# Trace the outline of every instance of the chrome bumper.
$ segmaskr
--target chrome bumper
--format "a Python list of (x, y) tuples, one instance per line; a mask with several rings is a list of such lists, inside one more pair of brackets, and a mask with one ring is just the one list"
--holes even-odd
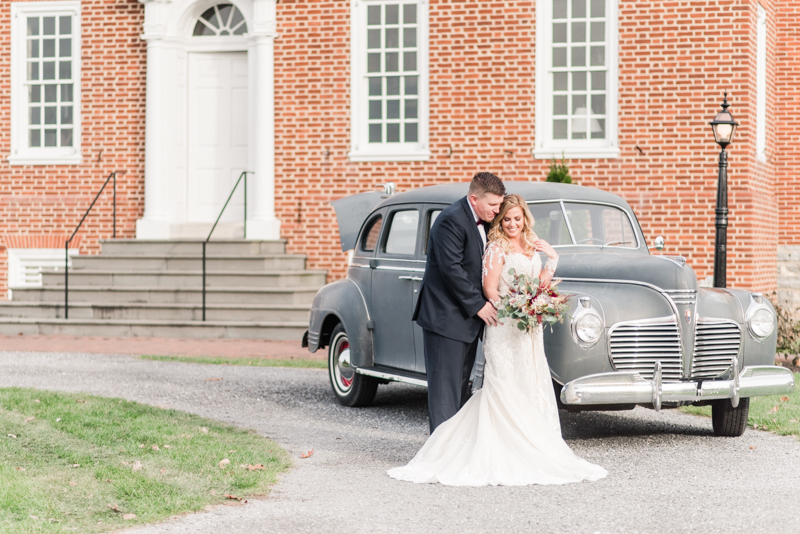
[[(567, 383), (562, 389), (560, 397), (563, 404), (569, 405), (618, 404), (652, 404), (656, 410), (660, 410), (662, 402), (691, 402), (718, 399), (731, 399), (733, 406), (737, 406), (740, 398), (759, 396), (789, 394), (794, 388), (794, 378), (790, 369), (774, 366), (758, 366), (746, 367), (730, 380), (705, 380), (701, 382), (662, 382), (660, 362), (655, 367), (653, 381), (644, 380), (638, 372), (613, 372), (586, 376)], [(733, 368), (737, 369), (739, 364), (734, 360)]]

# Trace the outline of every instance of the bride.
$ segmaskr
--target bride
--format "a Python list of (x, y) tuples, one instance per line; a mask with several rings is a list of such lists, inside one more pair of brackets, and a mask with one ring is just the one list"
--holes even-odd
[[(556, 400), (544, 351), (541, 325), (530, 334), (509, 323), (487, 328), (484, 347), (486, 361), (483, 387), (472, 396), (456, 415), (439, 426), (408, 465), (388, 470), (392, 478), (420, 483), (435, 483), (458, 486), (554, 484), (600, 479), (608, 474), (605, 470), (576, 456), (562, 438)], [(509, 287), (509, 269), (539, 277), (543, 285), (549, 283), (556, 269), (557, 253), (547, 242), (537, 238), (533, 231), (533, 218), (523, 198), (518, 195), (506, 195), (488, 236), (489, 244), (484, 257), (483, 286), (486, 297), (495, 303)], [(538, 252), (544, 252), (548, 258), (543, 270)]]

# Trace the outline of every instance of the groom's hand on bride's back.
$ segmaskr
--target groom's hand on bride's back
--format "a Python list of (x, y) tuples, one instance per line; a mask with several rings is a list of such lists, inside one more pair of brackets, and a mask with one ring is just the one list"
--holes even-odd
[(491, 303), (487, 301), (484, 306), (476, 315), (483, 320), (487, 325), (493, 326), (497, 326), (498, 323), (497, 318), (497, 311)]

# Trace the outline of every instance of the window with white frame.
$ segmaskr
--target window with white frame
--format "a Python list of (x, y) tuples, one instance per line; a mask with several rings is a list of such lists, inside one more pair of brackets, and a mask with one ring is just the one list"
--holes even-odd
[(11, 4), (11, 80), (12, 124), (11, 153), (8, 159), (11, 164), (71, 164), (80, 162), (80, 1), (49, 1), (45, 2), (15, 2)]
[(428, 145), (428, 20), (427, 3), (423, 0), (352, 0), (351, 57), (351, 132), (352, 146), (349, 156), (352, 161), (393, 161), (424, 160), (430, 157)]
[(617, 129), (618, 53), (617, 38), (617, 0), (537, 0), (536, 83), (536, 141), (533, 153), (536, 158), (566, 157), (571, 158), (611, 158), (619, 156)]
[(766, 10), (760, 5), (758, 5), (757, 20), (757, 33), (756, 90), (757, 94), (756, 103), (756, 156), (759, 161), (766, 161), (766, 115), (767, 99), (766, 66), (767, 60), (766, 55), (767, 17)]

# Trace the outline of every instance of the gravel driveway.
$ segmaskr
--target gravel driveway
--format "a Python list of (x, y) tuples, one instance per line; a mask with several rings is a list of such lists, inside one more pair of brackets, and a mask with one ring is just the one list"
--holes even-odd
[[(573, 414), (560, 412), (565, 438), (579, 455), (606, 468), (610, 476), (598, 482), (553, 486), (458, 488), (397, 482), (385, 476), (386, 469), (408, 462), (427, 437), (426, 394), (422, 388), (397, 384), (380, 387), (374, 408), (344, 409), (333, 398), (324, 370), (216, 366), (139, 360), (129, 356), (0, 352), (0, 387), (19, 386), (117, 396), (149, 404), (163, 405), (254, 429), (287, 447), (296, 465), (280, 479), (270, 497), (239, 506), (226, 506), (128, 532), (146, 533), (375, 532), (426, 532), (699, 533), (759, 532), (782, 533), (800, 532), (800, 522), (794, 515), (800, 478), (800, 441), (749, 429), (743, 438), (715, 438), (709, 420), (670, 411), (658, 413), (638, 408), (634, 411)], [(299, 459), (300, 454), (314, 448), (310, 459)], [(222, 381), (203, 381), (218, 376)]]

